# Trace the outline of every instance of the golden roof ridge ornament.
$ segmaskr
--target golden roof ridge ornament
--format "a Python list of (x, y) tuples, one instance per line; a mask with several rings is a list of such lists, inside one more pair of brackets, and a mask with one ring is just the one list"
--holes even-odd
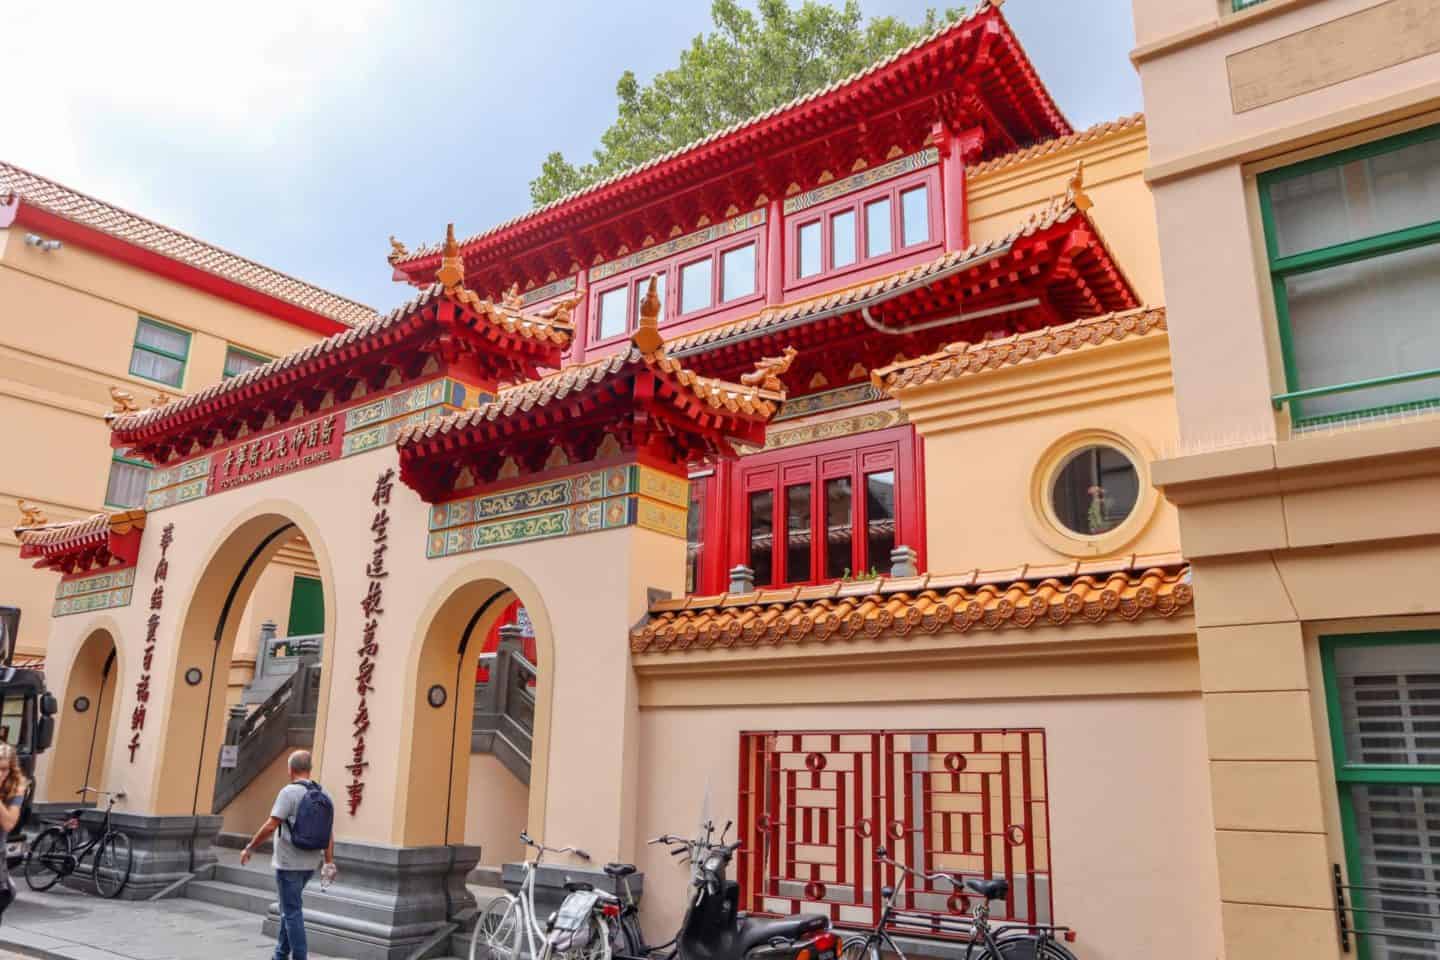
[(1086, 213), (1094, 206), (1093, 201), (1084, 188), (1084, 162), (1081, 158), (1077, 162), (1075, 170), (1067, 185), (1066, 199), (1076, 207), (1081, 213)]
[(786, 387), (779, 377), (789, 370), (798, 352), (794, 346), (787, 346), (780, 356), (762, 358), (754, 362), (755, 370), (740, 377), (740, 384), (775, 393), (786, 393)]
[(24, 499), (17, 499), (16, 503), (20, 514), (20, 519), (17, 525), (17, 529), (38, 527), (45, 526), (48, 522), (46, 515), (38, 505), (28, 504)]
[(131, 392), (113, 386), (109, 388), (109, 393), (113, 403), (113, 414), (119, 414), (134, 413), (139, 411), (139, 407), (134, 396)]
[(632, 345), (639, 350), (646, 359), (652, 359), (659, 354), (663, 354), (664, 340), (657, 327), (662, 304), (657, 289), (657, 275), (651, 274), (646, 293), (640, 304), (640, 322), (631, 339)]
[(454, 233), (454, 222), (447, 224), (446, 236), (442, 249), (441, 265), (436, 275), (436, 279), (442, 286), (445, 292), (452, 294), (464, 289), (465, 274), (463, 261)]
[(391, 246), (391, 250), (386, 259), (393, 264), (400, 260), (409, 256), (409, 252), (405, 244), (397, 240), (394, 235), (389, 235), (389, 242)]

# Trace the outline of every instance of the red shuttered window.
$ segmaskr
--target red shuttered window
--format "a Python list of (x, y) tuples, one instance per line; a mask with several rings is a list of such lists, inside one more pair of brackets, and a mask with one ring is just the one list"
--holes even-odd
[(756, 586), (800, 585), (889, 573), (891, 551), (899, 544), (915, 547), (923, 555), (922, 495), (913, 430), (907, 426), (884, 431), (745, 458), (731, 466), (735, 474), (731, 487), (726, 569), (740, 563), (754, 570)]

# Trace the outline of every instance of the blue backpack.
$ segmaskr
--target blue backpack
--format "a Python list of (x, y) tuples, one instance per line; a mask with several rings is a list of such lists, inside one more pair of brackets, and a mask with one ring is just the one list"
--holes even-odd
[(325, 849), (330, 842), (334, 818), (334, 811), (331, 799), (319, 784), (313, 781), (298, 781), (306, 790), (299, 803), (293, 820), (289, 822), (291, 842), (297, 849), (310, 851)]

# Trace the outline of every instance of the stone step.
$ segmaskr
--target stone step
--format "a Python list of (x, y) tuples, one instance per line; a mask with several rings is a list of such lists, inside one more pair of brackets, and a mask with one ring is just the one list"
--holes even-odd
[(266, 857), (265, 869), (257, 869), (253, 867), (241, 867), (237, 865), (217, 864), (211, 880), (248, 888), (258, 891), (267, 891), (274, 897), (276, 890), (274, 872), (270, 868)]
[(274, 891), (261, 891), (250, 886), (214, 880), (209, 881), (193, 881), (186, 885), (186, 898), (242, 911), (263, 917), (276, 899)]

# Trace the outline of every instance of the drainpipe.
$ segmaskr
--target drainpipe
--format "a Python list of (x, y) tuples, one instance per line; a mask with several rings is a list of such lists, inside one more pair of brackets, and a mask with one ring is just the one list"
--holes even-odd
[(980, 319), (998, 314), (1011, 312), (1039, 305), (1041, 301), (1037, 298), (1029, 298), (1024, 300), (967, 313), (961, 313), (901, 327), (890, 327), (881, 323), (871, 315), (869, 305), (861, 307), (861, 316), (867, 326), (879, 332), (894, 336), (905, 335), (959, 322)]

